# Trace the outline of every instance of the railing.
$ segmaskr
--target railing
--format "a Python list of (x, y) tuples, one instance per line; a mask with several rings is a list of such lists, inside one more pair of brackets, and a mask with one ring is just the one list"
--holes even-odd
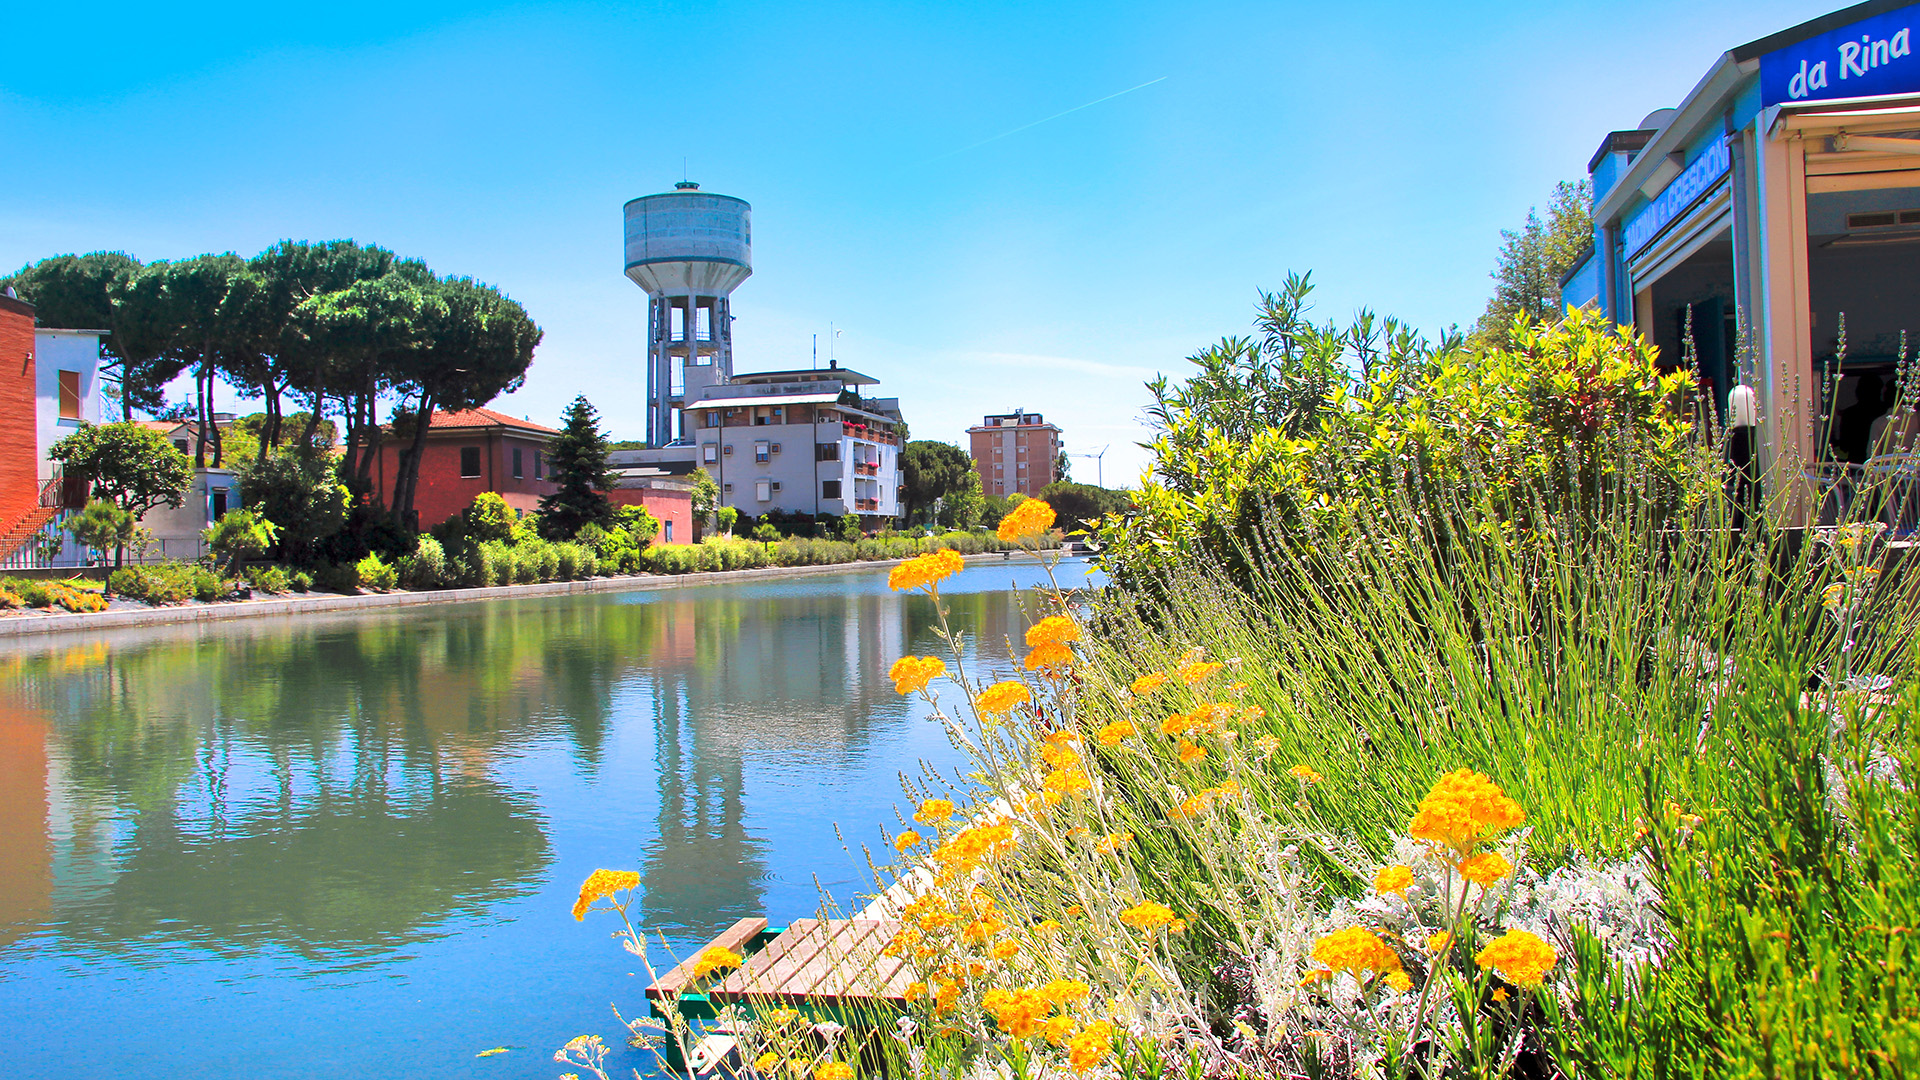
[(0, 570), (46, 569), (54, 565), (60, 552), (61, 544), (65, 541), (64, 526), (70, 513), (63, 511), (52, 518), (14, 550), (0, 557)]
[(853, 465), (853, 471), (856, 475), (869, 476), (877, 476), (878, 472), (878, 462), (855, 462)]
[(84, 478), (66, 478), (61, 474), (41, 482), (38, 505), (43, 508), (66, 510), (83, 508), (87, 502), (88, 486)]
[(855, 498), (854, 505), (856, 510), (877, 512), (879, 509), (879, 499), (867, 499)]

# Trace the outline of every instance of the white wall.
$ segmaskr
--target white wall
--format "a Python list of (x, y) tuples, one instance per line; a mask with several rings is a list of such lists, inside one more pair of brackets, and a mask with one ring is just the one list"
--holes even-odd
[(98, 370), (100, 360), (99, 331), (35, 329), (37, 443), (40, 477), (44, 479), (53, 475), (46, 455), (50, 446), (80, 427), (80, 420), (62, 419), (59, 415), (59, 372), (63, 370), (80, 372), (80, 411), (82, 421), (97, 423), (100, 419), (100, 387)]

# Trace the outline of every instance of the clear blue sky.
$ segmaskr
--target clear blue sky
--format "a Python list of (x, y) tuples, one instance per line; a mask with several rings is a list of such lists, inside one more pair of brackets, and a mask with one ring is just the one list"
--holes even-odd
[[(621, 203), (688, 177), (754, 204), (755, 275), (734, 294), (740, 369), (807, 365), (812, 334), (844, 326), (834, 352), (900, 396), (915, 437), (960, 441), (981, 415), (1018, 406), (1048, 414), (1076, 453), (1108, 446), (1106, 482), (1132, 484), (1144, 462), (1141, 382), (1224, 334), (1246, 332), (1257, 286), (1274, 287), (1289, 268), (1314, 270), (1322, 318), (1366, 305), (1430, 328), (1471, 321), (1484, 305), (1499, 229), (1516, 225), (1558, 180), (1578, 177), (1603, 134), (1679, 100), (1724, 49), (1842, 6), (1839, 2), (1329, 4), (472, 4), (449, 7), (350, 1), (317, 5), (15, 4), (0, 65), (0, 268), (71, 250), (123, 249), (145, 260), (227, 250), (249, 255), (280, 238), (357, 238), (496, 284), (527, 306), (547, 333), (524, 389), (496, 406), (551, 423), (574, 393), (587, 392), (618, 437), (642, 430), (644, 295), (622, 276)], [(1153, 84), (1036, 125), (1040, 120), (1158, 78)]]

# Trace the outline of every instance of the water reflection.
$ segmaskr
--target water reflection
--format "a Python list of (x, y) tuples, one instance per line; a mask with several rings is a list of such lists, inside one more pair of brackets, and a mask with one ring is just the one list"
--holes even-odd
[[(887, 592), (878, 573), (761, 584), (455, 606), (369, 616), (227, 623), (28, 643), (0, 658), (0, 943), (0, 1042), (14, 1025), (103, 1005), (124, 977), (95, 969), (107, 963), (151, 970), (159, 991), (200, 965), (212, 979), (311, 978), (320, 970), (378, 962), (420, 981), (473, 979), (467, 970), (440, 972), (417, 958), (428, 941), (468, 951), (500, 926), (513, 925), (512, 947), (488, 945), (492, 981), (522, 980), (529, 994), (556, 978), (549, 953), (587, 947), (557, 900), (577, 879), (572, 862), (641, 867), (646, 923), (688, 941), (768, 906), (776, 884), (790, 907), (822, 862), (820, 836), (832, 820), (869, 828), (892, 799), (887, 777), (912, 769), (936, 737), (883, 676), (900, 654), (933, 650), (931, 605)], [(1037, 577), (1016, 565), (978, 568), (955, 580), (949, 601), (981, 657), (1005, 662), (1003, 642), (1026, 624), (1008, 580)], [(247, 1039), (239, 1004), (171, 1009), (163, 994), (148, 995), (137, 1020), (157, 1043)], [(301, 997), (315, 1024), (385, 1008), (377, 990), (348, 985)], [(412, 1021), (429, 1042), (482, 1019), (438, 1015)], [(553, 1016), (555, 1045), (582, 1020)]]

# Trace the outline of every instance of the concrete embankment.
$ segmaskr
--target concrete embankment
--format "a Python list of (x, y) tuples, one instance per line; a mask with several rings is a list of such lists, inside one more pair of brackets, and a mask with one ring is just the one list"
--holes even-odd
[[(0, 639), (76, 631), (91, 631), (235, 619), (384, 610), (424, 605), (611, 592), (647, 591), (886, 569), (905, 560), (889, 560), (812, 566), (778, 567), (692, 573), (683, 575), (640, 575), (508, 586), (354, 595), (308, 595), (100, 612), (47, 615), (18, 615), (0, 618)], [(967, 563), (1017, 561), (1031, 557), (1007, 553), (987, 553), (966, 557)]]

